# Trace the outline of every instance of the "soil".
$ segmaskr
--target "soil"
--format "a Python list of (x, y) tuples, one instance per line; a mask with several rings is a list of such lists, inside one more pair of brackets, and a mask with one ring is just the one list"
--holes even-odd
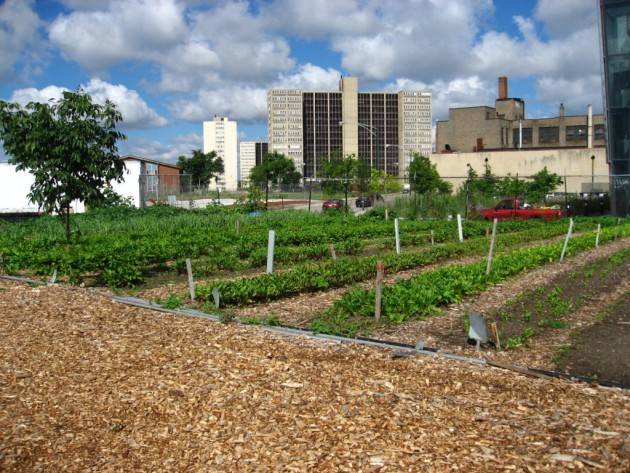
[(604, 389), (552, 379), (529, 378), (513, 372), (431, 357), (392, 358), (390, 351), (372, 347), (346, 345), (268, 333), (259, 328), (216, 323), (124, 306), (91, 289), (31, 286), (0, 280), (0, 470), (8, 472), (62, 471), (78, 472), (157, 471), (257, 472), (294, 471), (341, 472), (468, 471), (472, 472), (592, 470), (627, 472), (630, 468), (630, 393), (616, 389)]
[(630, 386), (630, 291), (629, 290), (598, 314), (599, 321), (575, 334), (571, 339), (571, 344), (566, 346), (557, 360), (557, 367), (563, 371), (584, 376), (611, 381), (625, 385)]

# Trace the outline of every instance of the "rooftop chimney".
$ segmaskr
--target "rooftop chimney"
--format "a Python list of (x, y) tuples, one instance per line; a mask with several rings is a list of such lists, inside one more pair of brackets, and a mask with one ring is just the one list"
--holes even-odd
[(508, 98), (508, 78), (504, 76), (502, 76), (498, 78), (498, 98), (500, 99), (504, 99)]
[(560, 103), (559, 110), (559, 117), (564, 117), (565, 115), (565, 108), (563, 103)]

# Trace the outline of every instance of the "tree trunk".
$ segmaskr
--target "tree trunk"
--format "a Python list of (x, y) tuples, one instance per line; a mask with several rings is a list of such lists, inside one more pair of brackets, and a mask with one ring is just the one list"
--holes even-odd
[(70, 205), (68, 204), (65, 209), (66, 210), (65, 215), (65, 221), (66, 237), (67, 243), (71, 243), (71, 239), (70, 218)]

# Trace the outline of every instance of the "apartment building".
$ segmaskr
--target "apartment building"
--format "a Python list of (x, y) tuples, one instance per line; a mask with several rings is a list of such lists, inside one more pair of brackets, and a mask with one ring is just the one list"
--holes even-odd
[(214, 189), (216, 185), (223, 190), (235, 190), (238, 188), (239, 176), (239, 166), (237, 148), (237, 122), (224, 117), (215, 116), (212, 121), (203, 121), (203, 149), (204, 153), (215, 151), (219, 157), (223, 158), (224, 168), (224, 173), (220, 176), (217, 184), (211, 182), (210, 187)]
[(338, 91), (304, 91), (296, 89), (273, 89), (268, 92), (268, 116), (269, 150), (281, 152), (294, 160), (296, 167), (305, 177), (316, 178), (321, 175), (325, 163), (336, 154), (346, 155), (353, 154), (373, 168), (380, 169), (391, 175), (405, 176), (412, 154), (417, 152), (427, 156), (432, 152), (431, 133), (431, 93), (427, 91), (371, 92), (358, 92), (358, 80), (353, 77), (342, 77)]
[(242, 186), (248, 184), (251, 171), (255, 166), (261, 164), (263, 156), (268, 153), (268, 143), (260, 141), (241, 141), (239, 145), (239, 157), (240, 169), (239, 180)]

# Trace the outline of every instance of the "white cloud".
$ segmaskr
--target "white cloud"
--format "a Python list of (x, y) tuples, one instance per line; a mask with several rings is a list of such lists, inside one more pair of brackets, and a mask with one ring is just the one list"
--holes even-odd
[[(161, 116), (146, 103), (135, 90), (130, 89), (120, 84), (116, 85), (94, 78), (82, 87), (92, 98), (97, 103), (103, 104), (107, 99), (116, 104), (123, 117), (122, 126), (126, 128), (145, 128), (160, 127), (167, 124), (167, 120)], [(24, 105), (30, 102), (47, 102), (52, 99), (57, 100), (62, 97), (63, 92), (69, 89), (51, 85), (41, 89), (31, 88), (17, 89), (12, 93), (11, 101)]]
[(587, 29), (591, 27), (597, 20), (597, 8), (595, 0), (539, 0), (535, 10), (535, 14), (536, 18), (543, 22), (548, 33), (555, 37), (562, 37), (569, 36), (578, 30)]
[(22, 67), (22, 75), (29, 76), (32, 67), (36, 67), (41, 61), (44, 48), (41, 42), (39, 31), (43, 24), (39, 17), (31, 8), (32, 1), (20, 0), (6, 0), (0, 7), (0, 80), (10, 77), (14, 71), (14, 67), (20, 62)]
[(568, 114), (586, 114), (588, 103), (593, 106), (594, 113), (599, 113), (603, 110), (602, 103), (602, 92), (601, 77), (597, 74), (593, 74), (580, 78), (564, 79), (566, 78), (541, 77), (536, 82), (536, 100), (557, 106), (561, 103), (563, 103)]
[(178, 157), (182, 155), (190, 156), (192, 150), (202, 148), (203, 140), (201, 136), (195, 133), (177, 136), (171, 143), (166, 144), (156, 140), (150, 140), (145, 138), (135, 137), (131, 137), (125, 142), (121, 144), (120, 154), (132, 154), (160, 161), (169, 162), (176, 162)]

